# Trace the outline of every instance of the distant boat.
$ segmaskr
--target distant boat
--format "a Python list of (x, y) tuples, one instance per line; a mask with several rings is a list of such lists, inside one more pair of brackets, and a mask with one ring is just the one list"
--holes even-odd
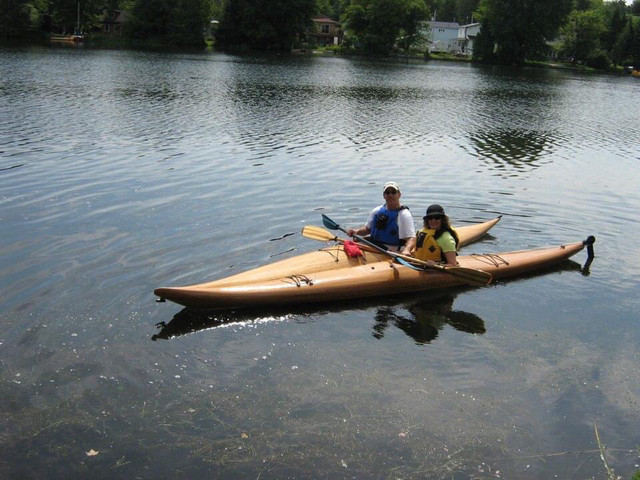
[(84, 36), (81, 31), (80, 26), (80, 5), (78, 1), (77, 6), (77, 21), (76, 28), (74, 34), (50, 34), (50, 41), (56, 43), (72, 43), (76, 44), (84, 42)]
[(49, 38), (51, 42), (58, 43), (80, 43), (84, 42), (84, 36), (81, 34), (73, 34), (69, 35), (59, 34), (51, 34)]

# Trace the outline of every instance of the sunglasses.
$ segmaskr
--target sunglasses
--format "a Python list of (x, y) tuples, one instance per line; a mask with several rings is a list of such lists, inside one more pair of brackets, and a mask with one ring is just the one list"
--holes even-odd
[(397, 190), (396, 190), (389, 189), (384, 191), (384, 194), (394, 194), (398, 193)]
[(427, 217), (427, 220), (442, 220), (443, 218), (443, 216), (439, 215), (435, 215), (437, 216), (433, 216)]

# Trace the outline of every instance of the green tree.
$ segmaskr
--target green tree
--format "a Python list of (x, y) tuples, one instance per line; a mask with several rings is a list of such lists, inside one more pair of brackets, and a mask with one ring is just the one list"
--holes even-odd
[(635, 19), (632, 23), (632, 32), (630, 33), (631, 39), (631, 53), (630, 51), (632, 64), (635, 68), (640, 70), (640, 21), (635, 21)]
[(627, 8), (624, 0), (620, 0), (607, 3), (603, 10), (607, 27), (601, 37), (602, 46), (607, 52), (611, 52), (619, 37), (625, 28), (627, 23)]
[(640, 16), (640, 0), (634, 0), (631, 6), (631, 12), (633, 15)]
[(99, 18), (101, 10), (104, 6), (101, 0), (54, 0), (49, 3), (49, 12), (51, 16), (54, 31), (58, 32), (73, 33), (78, 25), (78, 12), (79, 14), (79, 29), (85, 32), (90, 31), (99, 24)]
[(405, 14), (405, 2), (402, 0), (371, 0), (368, 12), (368, 28), (364, 38), (365, 50), (374, 53), (381, 53), (385, 54), (391, 51), (400, 32)]
[(434, 15), (437, 21), (450, 22), (457, 21), (456, 14), (457, 16), (457, 0), (434, 0), (434, 4), (433, 7), (434, 11)]
[(343, 17), (347, 28), (352, 33), (352, 42), (367, 53), (380, 54), (387, 54), (392, 51), (398, 38), (401, 37), (399, 47), (409, 49), (419, 38), (418, 28), (420, 20), (424, 19), (428, 12), (423, 0), (354, 0), (347, 8)]
[(580, 11), (585, 11), (593, 8), (592, 1), (593, 0), (575, 0), (575, 10)]
[(622, 65), (631, 62), (634, 36), (633, 20), (630, 16), (625, 27), (616, 40), (614, 45), (611, 50), (611, 54), (610, 54), (612, 61), (615, 65)]
[(303, 34), (310, 25), (310, 19), (316, 12), (316, 5), (315, 0), (227, 0), (221, 22), (216, 34), (216, 38), (220, 45), (230, 48), (246, 48), (272, 50), (290, 50), (297, 40), (298, 36)]
[(474, 60), (484, 62), (519, 65), (528, 60), (540, 59), (548, 53), (547, 41), (554, 38), (572, 6), (572, 0), (481, 0), (479, 7), (479, 14), (482, 19), (481, 31), (474, 45)]
[(224, 7), (222, 0), (212, 0), (211, 3), (209, 14), (209, 20), (213, 19), (218, 20), (222, 18)]
[(560, 51), (565, 57), (570, 57), (574, 63), (588, 64), (589, 60), (598, 56), (601, 52), (599, 39), (602, 33), (606, 31), (604, 20), (600, 11), (592, 10), (581, 11), (575, 10), (570, 15), (568, 21), (561, 29), (562, 43)]
[(134, 38), (145, 39), (156, 39), (159, 41), (166, 40), (171, 30), (172, 10), (171, 0), (138, 0), (135, 4), (132, 10), (130, 19), (127, 26), (127, 30), (129, 35)]
[(400, 32), (401, 24), (401, 9), (399, 0), (353, 0), (343, 16), (348, 28), (355, 35), (354, 44), (368, 53), (386, 54), (391, 51)]
[(366, 6), (360, 3), (355, 2), (348, 5), (342, 18), (342, 19), (347, 25), (347, 30), (350, 38), (355, 44), (359, 43), (359, 37), (365, 35), (368, 24)]
[(133, 38), (143, 39), (165, 44), (178, 45), (200, 45), (204, 43), (204, 28), (208, 23), (212, 8), (210, 0), (137, 0), (132, 10), (130, 20), (127, 27), (128, 35)]
[(171, 34), (169, 38), (170, 43), (174, 45), (200, 45), (204, 43), (204, 31), (209, 22), (209, 18), (212, 8), (210, 0), (179, 0), (177, 7), (173, 11)]
[(398, 46), (407, 52), (413, 47), (425, 45), (426, 40), (426, 36), (422, 33), (421, 22), (428, 18), (428, 10), (423, 0), (408, 0), (406, 13), (402, 22), (400, 33), (400, 38), (398, 41)]
[(346, 8), (348, 4), (348, 0), (317, 0), (317, 13), (325, 15), (334, 20), (339, 21)]
[(0, 9), (0, 38), (24, 38), (36, 35), (41, 25), (43, 16), (47, 9), (46, 1), (42, 0), (4, 0)]
[(457, 19), (460, 24), (467, 24), (472, 22), (472, 20), (476, 20), (474, 17), (474, 13), (477, 9), (479, 4), (479, 0), (457, 0)]

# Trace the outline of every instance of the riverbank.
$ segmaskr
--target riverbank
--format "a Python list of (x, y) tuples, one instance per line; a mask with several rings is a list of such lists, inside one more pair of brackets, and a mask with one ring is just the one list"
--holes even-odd
[[(408, 53), (401, 53), (395, 52), (379, 58), (390, 58), (405, 61), (426, 61), (433, 60), (463, 63), (475, 63), (471, 56), (444, 52), (432, 52), (427, 55), (422, 51), (415, 51)], [(608, 70), (600, 70), (588, 66), (554, 60), (546, 61), (531, 61), (525, 62), (524, 67), (530, 67), (556, 69), (582, 72), (589, 73), (602, 73), (631, 74), (632, 72), (626, 68), (621, 66), (613, 66)], [(293, 52), (297, 54), (310, 54), (318, 56), (335, 56), (364, 57), (371, 58), (371, 55), (367, 55), (351, 50), (344, 49), (338, 46), (329, 46), (308, 50), (298, 49)]]

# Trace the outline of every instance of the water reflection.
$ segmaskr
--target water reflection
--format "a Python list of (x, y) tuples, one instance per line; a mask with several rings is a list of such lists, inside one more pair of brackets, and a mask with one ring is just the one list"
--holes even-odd
[(514, 168), (516, 172), (510, 175), (517, 177), (518, 173), (533, 170), (551, 161), (548, 154), (554, 145), (554, 140), (548, 132), (536, 132), (517, 129), (509, 129), (507, 130), (490, 130), (470, 136), (470, 140), (476, 155), (493, 169), (509, 171)]
[(249, 325), (271, 321), (279, 321), (288, 319), (292, 315), (287, 311), (278, 311), (274, 310), (266, 314), (264, 309), (260, 310), (253, 309), (238, 311), (231, 310), (226, 311), (197, 310), (185, 308), (173, 317), (168, 323), (163, 321), (156, 324), (160, 331), (156, 334), (152, 335), (151, 340), (155, 341), (163, 339), (166, 340), (176, 337), (204, 330), (214, 329), (218, 327), (234, 325), (238, 326)]
[(419, 345), (429, 344), (438, 337), (440, 331), (448, 325), (459, 331), (474, 334), (484, 334), (486, 330), (484, 322), (480, 317), (472, 313), (452, 309), (456, 295), (448, 295), (442, 298), (421, 300), (406, 307), (407, 315), (396, 314), (396, 309), (392, 307), (379, 308), (375, 315), (375, 324), (373, 328), (373, 336), (378, 339), (382, 339), (388, 326), (392, 325), (400, 329), (413, 339)]
[[(155, 324), (160, 331), (152, 336), (150, 340), (168, 339), (204, 330), (227, 326), (245, 327), (267, 322), (288, 320), (294, 317), (306, 317), (310, 315), (325, 315), (346, 310), (361, 309), (375, 309), (375, 322), (373, 336), (378, 339), (382, 339), (389, 324), (398, 327), (414, 339), (417, 344), (428, 344), (437, 338), (440, 331), (448, 325), (459, 331), (475, 334), (484, 334), (486, 331), (483, 319), (473, 313), (452, 309), (453, 303), (460, 289), (456, 289), (455, 293), (428, 293), (422, 292), (391, 296), (387, 299), (381, 298), (365, 298), (337, 301), (329, 307), (324, 304), (310, 304), (269, 308), (234, 309), (207, 310), (184, 308), (168, 322), (162, 321)], [(578, 271), (585, 276), (590, 275), (590, 267), (594, 258), (590, 256), (584, 265), (569, 259), (561, 263), (539, 271), (523, 274), (513, 278), (494, 280), (493, 285), (515, 282), (533, 278), (553, 272)], [(406, 315), (399, 312), (406, 311)]]

